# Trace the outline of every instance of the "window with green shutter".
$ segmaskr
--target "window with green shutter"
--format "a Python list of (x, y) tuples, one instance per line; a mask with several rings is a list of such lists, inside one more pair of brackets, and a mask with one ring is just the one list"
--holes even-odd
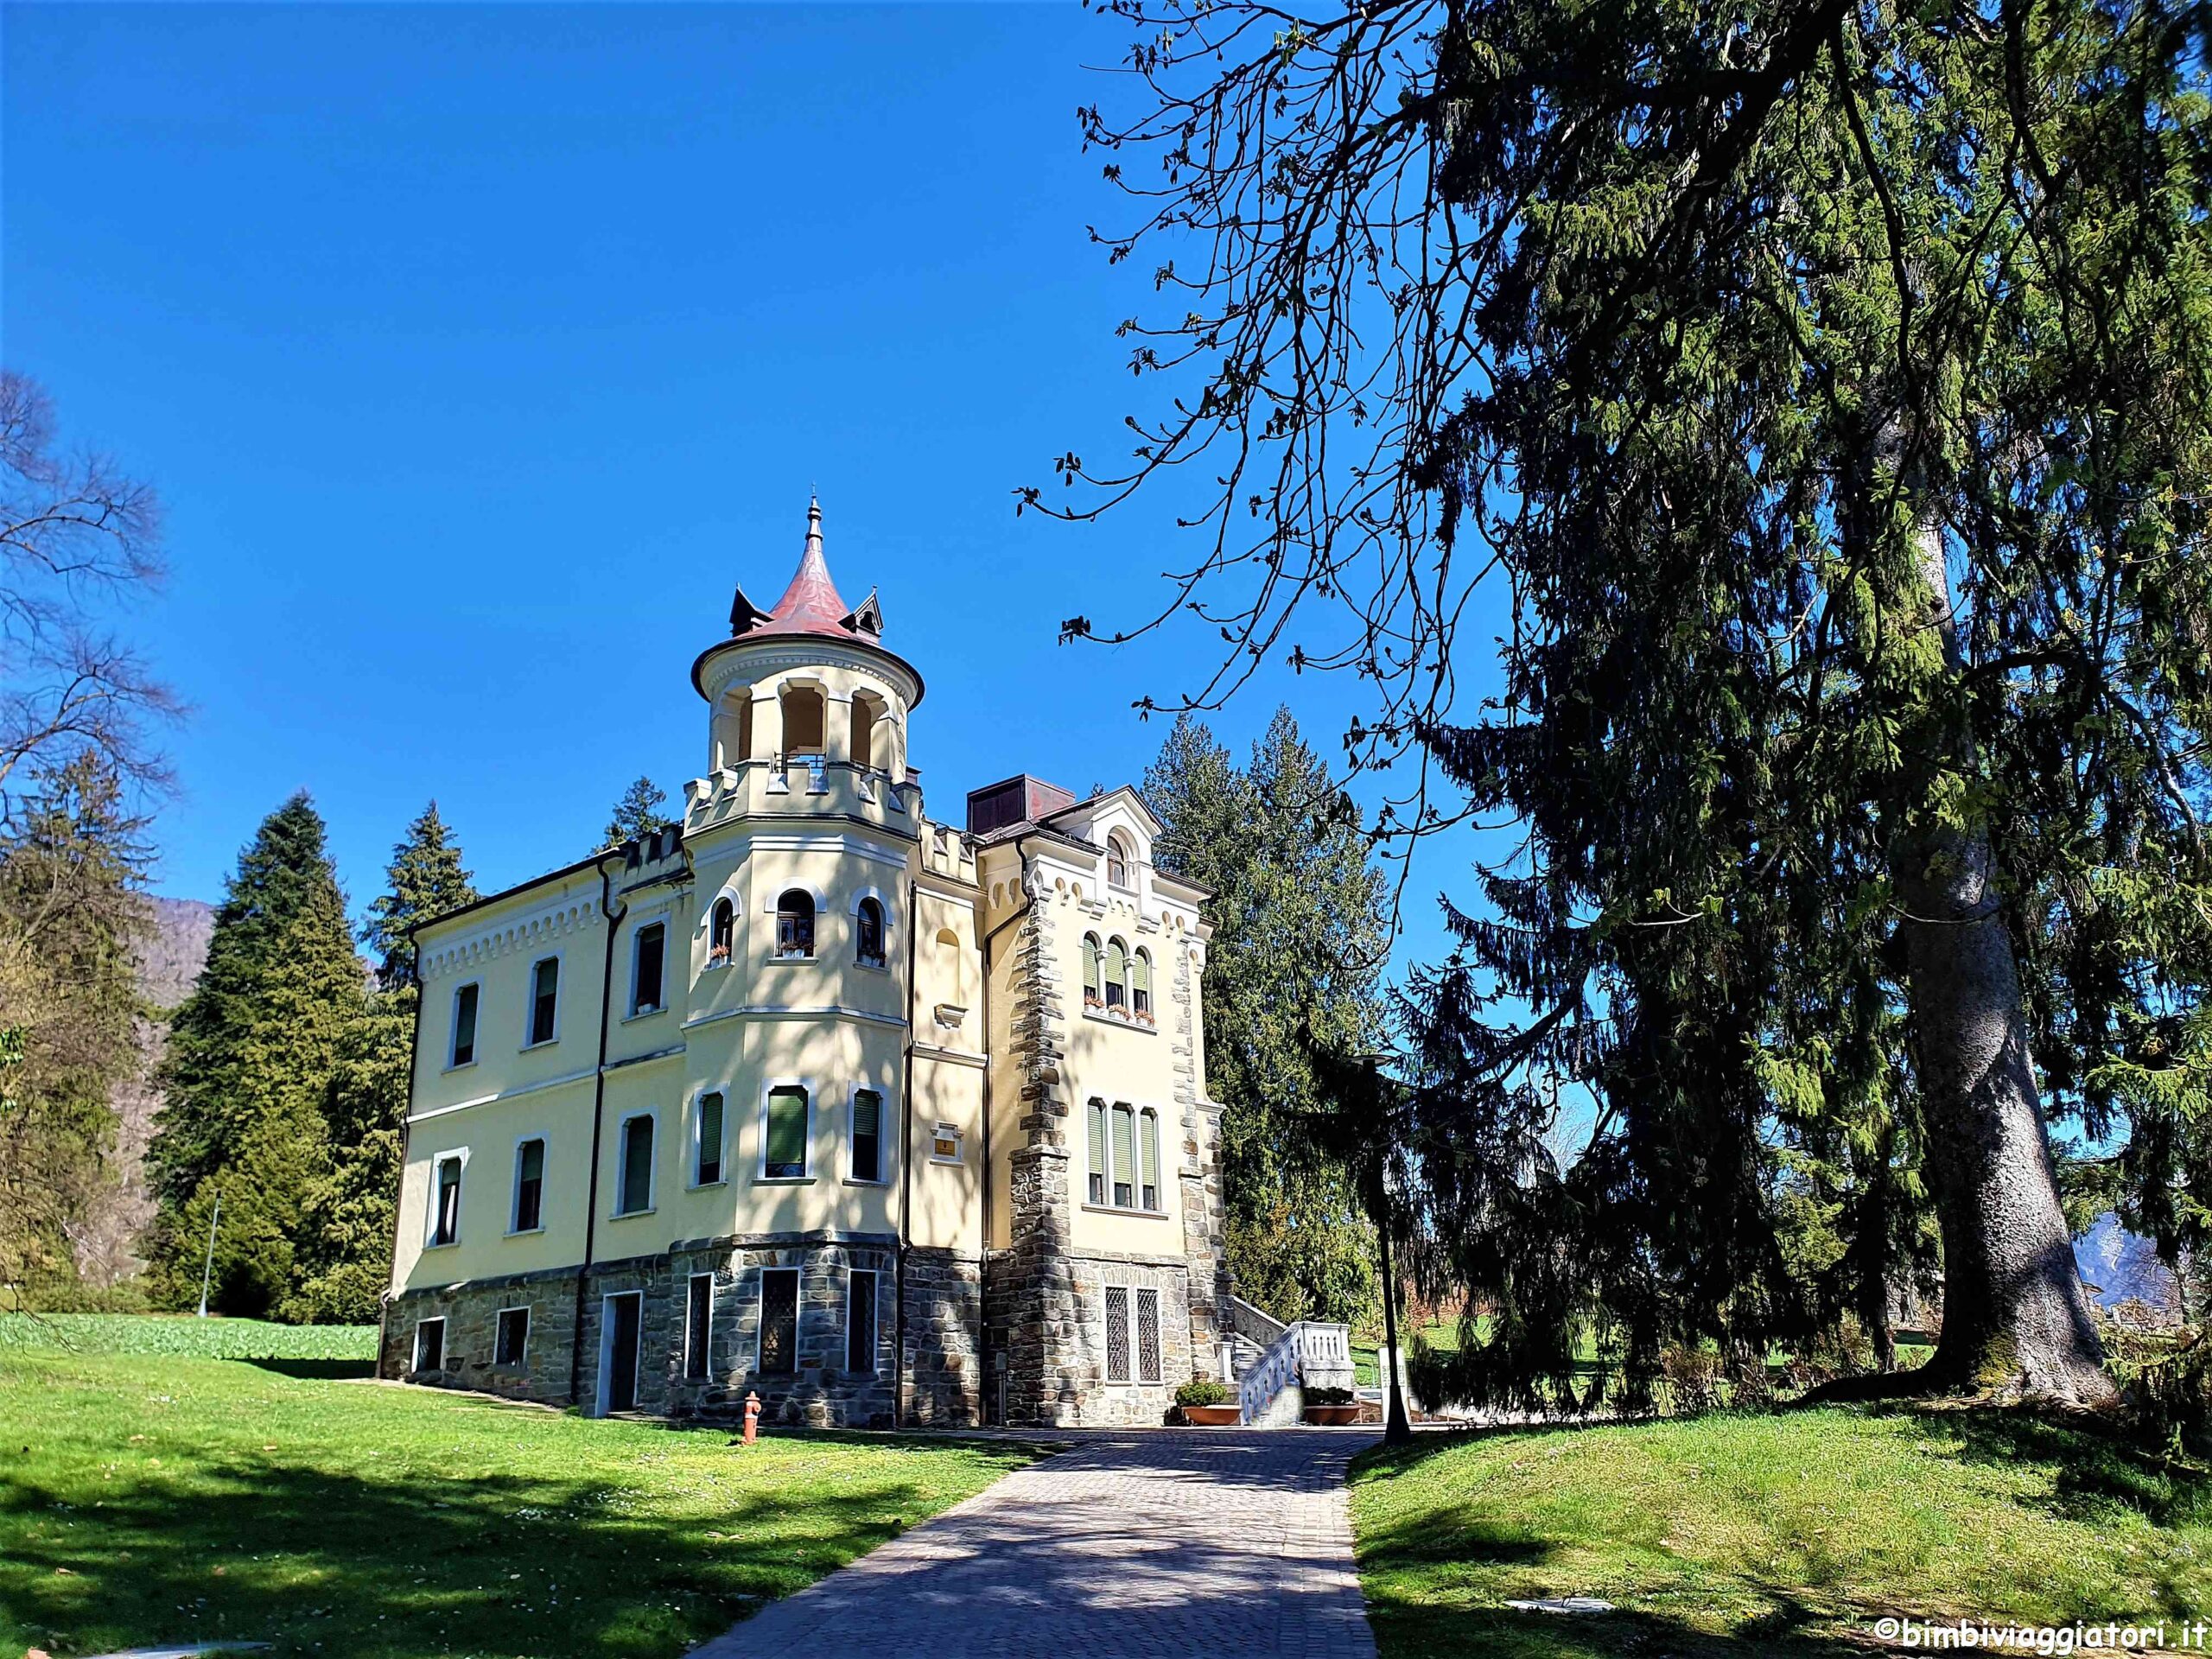
[(851, 1176), (855, 1180), (874, 1182), (882, 1179), (881, 1132), (881, 1096), (874, 1091), (863, 1090), (854, 1093), (851, 1108)]
[(1122, 1208), (1133, 1207), (1135, 1200), (1135, 1150), (1134, 1111), (1128, 1105), (1116, 1105), (1113, 1109), (1111, 1123), (1114, 1187), (1113, 1205)]
[(1147, 1211), (1159, 1211), (1160, 1162), (1158, 1116), (1154, 1110), (1146, 1109), (1140, 1116), (1141, 1133), (1138, 1147), (1140, 1160), (1140, 1183), (1142, 1208)]
[(1108, 1106), (1103, 1101), (1090, 1102), (1088, 1129), (1088, 1195), (1090, 1203), (1103, 1205), (1106, 1202), (1108, 1171)]
[(807, 1173), (808, 1096), (804, 1088), (781, 1087), (772, 1090), (767, 1099), (763, 1174), (767, 1179), (804, 1178)]
[(651, 1116), (639, 1116), (625, 1120), (622, 1130), (618, 1216), (643, 1212), (652, 1207), (654, 1124)]
[(724, 1097), (719, 1091), (701, 1095), (698, 1104), (696, 1157), (694, 1184), (702, 1185), (718, 1183), (722, 1179), (723, 1118)]

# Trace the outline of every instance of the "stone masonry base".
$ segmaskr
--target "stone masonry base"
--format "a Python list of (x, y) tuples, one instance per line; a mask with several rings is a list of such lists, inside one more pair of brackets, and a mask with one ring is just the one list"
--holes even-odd
[[(887, 1236), (731, 1237), (689, 1243), (662, 1255), (594, 1264), (581, 1276), (573, 1268), (406, 1292), (386, 1305), (378, 1374), (437, 1386), (465, 1388), (554, 1405), (599, 1409), (607, 1298), (632, 1291), (641, 1295), (636, 1410), (669, 1418), (739, 1418), (747, 1392), (759, 1393), (766, 1421), (824, 1427), (889, 1427), (896, 1423), (898, 1380), (904, 1379), (907, 1421), (967, 1426), (981, 1421), (982, 1283), (980, 1263), (943, 1250), (910, 1249), (905, 1261), (905, 1355), (898, 1354), (898, 1250)], [(798, 1270), (798, 1339), (793, 1369), (779, 1374), (760, 1371), (759, 1346), (763, 1268)], [(848, 1319), (855, 1274), (875, 1273), (879, 1295), (874, 1370), (850, 1366)], [(685, 1329), (692, 1276), (710, 1275), (711, 1310), (702, 1377), (687, 1375)], [(528, 1309), (528, 1342), (518, 1363), (498, 1363), (495, 1340), (501, 1310)], [(416, 1369), (421, 1323), (444, 1319), (442, 1364), (434, 1371)]]

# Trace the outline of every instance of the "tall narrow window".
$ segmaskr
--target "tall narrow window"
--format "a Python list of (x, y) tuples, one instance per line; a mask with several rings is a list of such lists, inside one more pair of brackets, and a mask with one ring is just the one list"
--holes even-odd
[(1147, 1108), (1140, 1116), (1138, 1154), (1141, 1208), (1148, 1211), (1159, 1210), (1160, 1156), (1157, 1112)]
[(856, 908), (856, 957), (861, 963), (873, 966), (883, 967), (886, 958), (883, 909), (879, 900), (870, 897), (861, 899)]
[(443, 1370), (443, 1345), (446, 1321), (442, 1317), (420, 1320), (416, 1326), (413, 1368), (416, 1372), (435, 1372)]
[(558, 958), (548, 957), (537, 961), (532, 969), (531, 1010), (528, 1040), (532, 1045), (552, 1041), (556, 1036), (560, 963)]
[(1107, 866), (1108, 880), (1115, 887), (1125, 888), (1130, 887), (1128, 849), (1127, 842), (1118, 834), (1110, 834), (1108, 840)]
[(798, 1306), (798, 1270), (791, 1268), (772, 1268), (762, 1270), (758, 1371), (772, 1375), (790, 1374), (796, 1370)]
[(808, 1095), (802, 1086), (781, 1086), (770, 1090), (765, 1111), (763, 1176), (770, 1179), (803, 1178), (807, 1174)]
[(537, 1230), (542, 1225), (542, 1202), (545, 1145), (543, 1138), (533, 1138), (522, 1141), (518, 1147), (512, 1228), (517, 1233)]
[(1131, 1005), (1133, 1013), (1141, 1019), (1150, 1020), (1152, 1012), (1151, 987), (1152, 963), (1147, 951), (1140, 946), (1134, 953), (1130, 963)]
[(1160, 1382), (1162, 1376), (1159, 1291), (1142, 1287), (1135, 1293), (1135, 1344), (1138, 1380), (1147, 1382)]
[(1127, 999), (1127, 949), (1119, 938), (1109, 938), (1107, 947), (1104, 968), (1104, 1002), (1109, 1010), (1123, 1007)]
[(435, 1163), (433, 1183), (433, 1209), (429, 1244), (435, 1247), (454, 1244), (457, 1241), (463, 1160), (458, 1154), (439, 1157)]
[(526, 1306), (499, 1310), (497, 1317), (494, 1363), (500, 1367), (520, 1368), (525, 1367), (531, 1312)]
[(1104, 1292), (1106, 1332), (1106, 1375), (1109, 1383), (1128, 1383), (1132, 1378), (1129, 1332), (1129, 1291), (1126, 1287), (1109, 1286)]
[(453, 1033), (449, 1064), (456, 1067), (472, 1064), (474, 1060), (480, 987), (476, 982), (461, 986), (455, 992), (454, 1001)]
[(1106, 1202), (1109, 1161), (1109, 1109), (1105, 1103), (1093, 1099), (1088, 1109), (1088, 1197), (1090, 1203), (1102, 1205)]
[(803, 890), (793, 889), (783, 893), (778, 903), (777, 955), (780, 957), (804, 958), (813, 956), (815, 945), (815, 907), (811, 896)]
[(724, 1130), (724, 1096), (718, 1091), (711, 1091), (700, 1096), (697, 1107), (694, 1185), (705, 1185), (719, 1183), (722, 1179)]
[(716, 900), (710, 912), (709, 966), (721, 966), (730, 959), (734, 944), (735, 910), (732, 900), (724, 898)]
[(873, 1090), (855, 1090), (851, 1101), (851, 1177), (857, 1181), (875, 1182), (882, 1179), (882, 1154), (881, 1135), (882, 1103), (880, 1096)]
[(1099, 1006), (1103, 1003), (1101, 951), (1098, 938), (1094, 935), (1085, 934), (1082, 943), (1082, 973), (1084, 1001), (1087, 1006)]
[(851, 1372), (872, 1376), (877, 1372), (877, 1304), (878, 1274), (871, 1270), (855, 1270), (851, 1273), (848, 1315), (848, 1348), (847, 1370)]
[(640, 1115), (626, 1119), (621, 1128), (620, 1167), (618, 1177), (618, 1215), (631, 1215), (652, 1209), (654, 1122), (651, 1116)]
[(639, 930), (634, 941), (631, 1013), (634, 1015), (656, 1012), (663, 1006), (665, 929), (663, 924), (656, 923)]
[(703, 1380), (709, 1375), (713, 1294), (713, 1274), (706, 1273), (689, 1276), (685, 1329), (684, 1375), (689, 1380)]
[(1135, 1194), (1134, 1112), (1127, 1104), (1117, 1104), (1113, 1109), (1111, 1122), (1112, 1143), (1113, 1203), (1116, 1207), (1128, 1209), (1134, 1205)]

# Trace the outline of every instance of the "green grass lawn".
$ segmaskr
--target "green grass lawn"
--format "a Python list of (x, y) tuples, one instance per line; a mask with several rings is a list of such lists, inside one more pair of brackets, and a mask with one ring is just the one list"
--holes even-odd
[[(1605, 1654), (1863, 1656), (1871, 1624), (1885, 1614), (2045, 1622), (2196, 1617), (2212, 1602), (2212, 1474), (2018, 1415), (1825, 1410), (1428, 1439), (1403, 1452), (1377, 1448), (1355, 1465), (1352, 1503), (1361, 1573), (1383, 1659), (1473, 1653), (1547, 1659)], [(1507, 1600), (1577, 1594), (1614, 1602), (1617, 1614), (1570, 1617), (1509, 1610)]]
[[(1027, 1461), (1017, 1447), (779, 1433), (747, 1452), (727, 1432), (593, 1421), (474, 1396), (296, 1373), (302, 1367), (365, 1367), (360, 1332), (295, 1332), (244, 1322), (111, 1319), (67, 1323), (73, 1350), (35, 1344), (22, 1329), (0, 1330), (0, 1655), (40, 1646), (60, 1656), (224, 1637), (273, 1643), (276, 1653), (408, 1659), (433, 1656), (674, 1656)], [(192, 1347), (289, 1349), (237, 1360), (198, 1357)]]

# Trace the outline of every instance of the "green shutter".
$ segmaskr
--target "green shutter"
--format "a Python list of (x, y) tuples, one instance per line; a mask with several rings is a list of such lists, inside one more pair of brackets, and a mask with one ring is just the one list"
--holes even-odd
[(1085, 935), (1082, 944), (1082, 973), (1084, 990), (1096, 1000), (1100, 995), (1100, 962), (1098, 943), (1093, 936)]
[(881, 1099), (874, 1091), (861, 1090), (854, 1096), (852, 1109), (852, 1173), (855, 1179), (874, 1181), (881, 1178), (880, 1134)]
[(542, 1140), (532, 1140), (523, 1143), (520, 1163), (520, 1178), (524, 1183), (540, 1182), (543, 1177), (544, 1143)]
[(1147, 1195), (1145, 1200), (1145, 1208), (1157, 1208), (1157, 1188), (1160, 1184), (1159, 1120), (1156, 1112), (1147, 1111), (1141, 1114), (1141, 1135), (1140, 1147), (1141, 1160), (1141, 1181)]
[(699, 1103), (699, 1128), (697, 1180), (702, 1184), (720, 1180), (723, 1134), (723, 1096), (717, 1091), (702, 1096)]
[(1133, 1128), (1133, 1113), (1127, 1108), (1118, 1107), (1114, 1109), (1112, 1122), (1114, 1179), (1117, 1185), (1132, 1185), (1135, 1178), (1133, 1166), (1135, 1155)]
[(1148, 995), (1151, 986), (1149, 957), (1141, 950), (1134, 954), (1131, 965), (1132, 984), (1135, 990)]
[(766, 1173), (770, 1177), (803, 1175), (806, 1169), (807, 1095), (802, 1088), (772, 1090), (769, 1096), (766, 1146)]
[[(1089, 1140), (1089, 1172), (1103, 1180), (1108, 1170), (1108, 1108), (1102, 1103), (1093, 1102), (1090, 1108)], [(1103, 1200), (1104, 1195), (1102, 1191), (1097, 1196)]]
[(642, 1211), (651, 1205), (653, 1144), (653, 1122), (650, 1117), (639, 1116), (626, 1121), (625, 1130), (620, 1213)]

